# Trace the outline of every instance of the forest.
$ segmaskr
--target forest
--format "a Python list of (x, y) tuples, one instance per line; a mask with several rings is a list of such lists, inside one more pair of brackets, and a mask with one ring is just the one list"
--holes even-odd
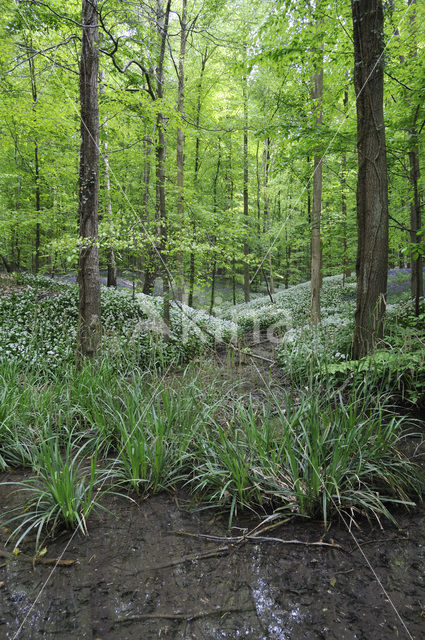
[(0, 562), (0, 625), (8, 638), (131, 639), (247, 638), (273, 640), (421, 637), (425, 630), (424, 473), (425, 360), (424, 235), (422, 224), (425, 124), (425, 5), (411, 0), (1, 0), (0, 27)]

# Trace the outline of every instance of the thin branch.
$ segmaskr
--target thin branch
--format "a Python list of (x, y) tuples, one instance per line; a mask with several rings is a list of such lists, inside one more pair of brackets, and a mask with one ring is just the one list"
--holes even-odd
[[(58, 48), (64, 45), (69, 44), (69, 42), (75, 39), (81, 40), (75, 33), (65, 40), (55, 45), (53, 45), (42, 50), (37, 50), (24, 44), (19, 43), (18, 46), (19, 47), (26, 50), (31, 52), (31, 55), (20, 61), (15, 64), (12, 68), (7, 71), (7, 73), (12, 73), (15, 69), (24, 64), (29, 62), (38, 55), (43, 55), (47, 52), (53, 49), (53, 50), (57, 51)], [(50, 60), (53, 60), (48, 56), (44, 56)]]
[(248, 607), (233, 607), (229, 606), (224, 608), (220, 607), (198, 612), (186, 613), (162, 613), (164, 612), (152, 613), (138, 614), (116, 619), (114, 623), (123, 623), (140, 620), (151, 619), (161, 619), (184, 620), (188, 621), (216, 615), (222, 616), (232, 612), (244, 612), (255, 611), (255, 607), (253, 605)]
[(49, 10), (53, 14), (58, 17), (62, 20), (70, 22), (75, 25), (79, 27), (80, 29), (85, 28), (85, 29), (90, 28), (98, 28), (100, 25), (84, 25), (73, 19), (63, 14), (58, 13), (53, 9), (46, 3), (45, 3), (40, 0), (30, 0), (30, 6), (34, 5), (43, 7)]
[(304, 546), (327, 547), (345, 551), (342, 546), (333, 542), (328, 543), (321, 541), (311, 542), (294, 539), (287, 540), (273, 537), (266, 537), (253, 534), (254, 535), (245, 535), (233, 537), (227, 537), (215, 536), (204, 534), (197, 534), (180, 530), (173, 532), (177, 535), (193, 537), (212, 541), (239, 544), (248, 541), (256, 543), (257, 542), (277, 542), (286, 545), (300, 545)]
[(404, 83), (389, 73), (388, 71), (384, 70), (384, 73), (393, 80), (402, 86), (409, 91), (413, 92), (415, 90), (408, 86)]

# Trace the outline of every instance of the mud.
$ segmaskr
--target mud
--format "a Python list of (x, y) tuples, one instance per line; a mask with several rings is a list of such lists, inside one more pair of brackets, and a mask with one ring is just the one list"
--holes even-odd
[[(105, 500), (110, 513), (102, 511), (91, 517), (88, 537), (66, 532), (50, 543), (45, 557), (73, 560), (75, 564), (55, 567), (29, 562), (23, 555), (2, 560), (0, 571), (0, 637), (5, 639), (48, 640), (146, 640), (157, 638), (168, 640), (208, 639), (291, 640), (311, 639), (344, 640), (382, 640), (411, 637), (419, 640), (425, 636), (425, 513), (423, 509), (399, 521), (404, 529), (387, 528), (384, 532), (367, 524), (352, 537), (343, 525), (334, 525), (325, 541), (337, 544), (343, 548), (251, 541), (234, 544), (223, 541), (209, 541), (198, 534), (228, 537), (225, 519), (210, 512), (190, 513), (185, 507), (184, 496), (161, 495), (136, 504), (116, 496)], [(285, 524), (262, 535), (306, 542), (320, 542), (324, 533), (321, 523), (299, 521)], [(3, 485), (0, 496), (2, 510), (18, 499)], [(231, 534), (237, 536), (255, 526), (256, 522), (240, 521)], [(404, 628), (391, 603), (408, 629)], [(23, 550), (30, 554), (31, 546)]]

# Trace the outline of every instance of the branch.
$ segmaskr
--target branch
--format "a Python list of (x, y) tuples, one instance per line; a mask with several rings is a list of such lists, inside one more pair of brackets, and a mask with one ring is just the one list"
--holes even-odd
[[(18, 43), (18, 47), (30, 52), (32, 53), (28, 57), (21, 61), (16, 63), (14, 67), (7, 71), (7, 73), (11, 73), (17, 68), (23, 64), (28, 62), (38, 55), (43, 55), (52, 49), (56, 51), (60, 47), (67, 44), (71, 41), (75, 39), (80, 40), (79, 36), (74, 34), (65, 40), (55, 45), (45, 48), (47, 49), (37, 50), (24, 44)], [(44, 56), (50, 60), (52, 59), (48, 56)]]
[(385, 74), (393, 80), (402, 86), (409, 91), (413, 91), (415, 90), (411, 88), (401, 81), (396, 78), (389, 73), (390, 72), (384, 71)]
[(75, 20), (57, 12), (53, 9), (46, 3), (45, 3), (40, 0), (30, 0), (30, 6), (33, 5), (41, 6), (49, 10), (53, 14), (58, 17), (62, 20), (70, 22), (80, 28), (97, 28), (100, 26), (91, 24), (89, 25), (84, 25)]
[(216, 615), (224, 616), (226, 614), (233, 612), (244, 612), (255, 611), (255, 606), (243, 607), (236, 606), (236, 607), (229, 606), (222, 608), (220, 607), (198, 612), (186, 613), (164, 613), (160, 612), (156, 613), (150, 613), (131, 615), (124, 618), (119, 618), (115, 620), (115, 623), (125, 623), (128, 621), (133, 621), (149, 619), (161, 619), (184, 620), (188, 621)]
[(113, 47), (111, 51), (99, 48), (100, 52), (110, 57), (114, 66), (119, 73), (125, 74), (131, 65), (136, 65), (144, 75), (148, 88), (144, 90), (150, 95), (153, 100), (156, 100), (156, 96), (153, 90), (151, 83), (149, 72), (138, 60), (134, 59), (129, 60), (122, 69), (114, 58), (118, 50), (120, 37), (115, 38), (110, 30), (106, 26), (100, 11), (98, 15), (102, 30), (108, 35), (113, 44)]
[(411, 229), (406, 227), (396, 219), (392, 216), (389, 214), (388, 214), (390, 219), (397, 224), (394, 225), (401, 230), (411, 233)]

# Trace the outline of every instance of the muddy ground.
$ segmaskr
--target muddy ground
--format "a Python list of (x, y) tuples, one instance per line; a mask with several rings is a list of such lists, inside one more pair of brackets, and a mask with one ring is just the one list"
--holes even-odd
[[(161, 495), (136, 504), (116, 496), (106, 500), (112, 514), (101, 512), (91, 518), (88, 537), (65, 533), (49, 545), (44, 562), (54, 558), (74, 561), (68, 566), (33, 563), (29, 557), (4, 558), (0, 571), (0, 638), (80, 640), (220, 639), (279, 640), (323, 639), (332, 640), (381, 640), (425, 637), (425, 512), (422, 508), (412, 516), (400, 518), (402, 530), (391, 528), (381, 531), (366, 524), (352, 537), (343, 526), (335, 525), (323, 541), (336, 546), (315, 546), (267, 541), (230, 542), (203, 538), (200, 534), (227, 537), (226, 519), (208, 512), (188, 513), (182, 496)], [(307, 542), (321, 542), (323, 534), (322, 523), (297, 521), (263, 532), (262, 536)], [(256, 524), (245, 520), (230, 533), (238, 537)], [(1, 509), (11, 503), (3, 486), (0, 497)]]
[[(7, 531), (0, 531), (0, 638), (34, 640), (202, 640), (235, 639), (262, 640), (385, 640), (425, 638), (425, 509), (421, 507), (410, 515), (398, 514), (400, 530), (388, 525), (381, 531), (377, 523), (363, 523), (361, 529), (349, 532), (343, 523), (335, 523), (325, 536), (322, 522), (292, 521), (262, 532), (262, 538), (277, 538), (281, 541), (247, 539), (229, 540), (250, 532), (259, 522), (254, 518), (239, 519), (229, 535), (226, 517), (213, 511), (189, 512), (188, 496), (177, 492), (132, 502), (117, 496), (106, 497), (102, 503), (110, 509), (92, 514), (89, 521), (89, 537), (65, 532), (50, 543), (41, 562), (33, 562), (31, 543), (26, 544), (19, 556), (6, 555), (3, 544), (7, 537)], [(255, 346), (256, 360), (244, 359), (240, 366), (226, 366), (227, 354), (217, 355), (222, 377), (235, 383), (234, 397), (254, 389), (259, 402), (271, 380), (275, 391), (283, 386), (282, 372), (271, 370), (267, 359), (274, 357), (273, 348), (267, 341)], [(22, 499), (7, 486), (0, 486), (0, 508), (2, 512)], [(1, 481), (19, 480), (19, 473), (2, 473)], [(50, 562), (60, 558), (62, 563), (56, 567)]]

